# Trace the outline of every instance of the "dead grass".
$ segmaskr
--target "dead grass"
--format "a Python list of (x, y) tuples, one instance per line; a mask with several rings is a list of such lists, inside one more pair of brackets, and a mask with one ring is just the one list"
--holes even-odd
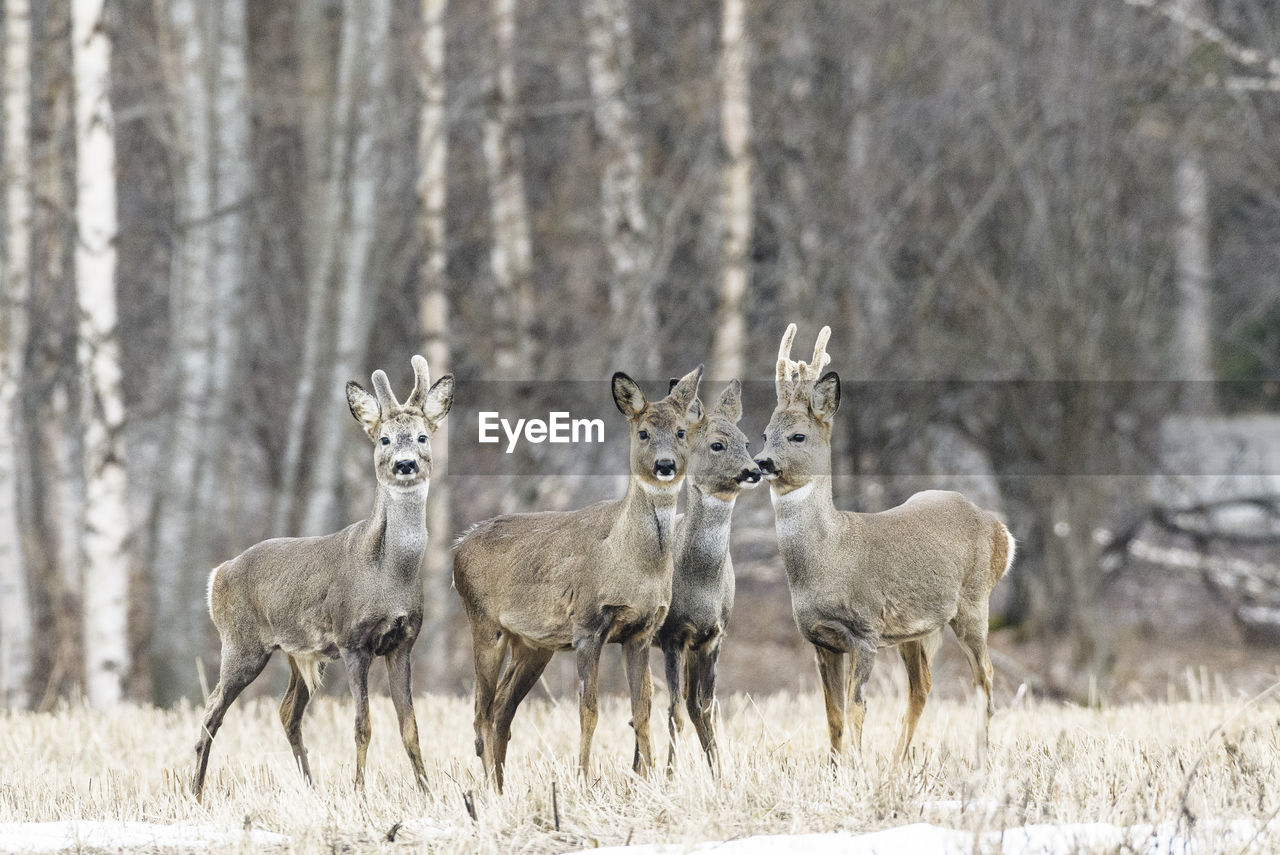
[[(626, 704), (619, 697), (604, 700), (591, 777), (583, 781), (573, 766), (577, 737), (576, 703), (532, 698), (516, 718), (505, 795), (496, 796), (483, 785), (472, 745), (470, 700), (462, 697), (420, 696), (417, 707), (431, 789), (424, 797), (413, 788), (387, 699), (375, 699), (368, 790), (363, 798), (352, 793), (351, 705), (342, 699), (323, 699), (309, 710), (304, 725), (317, 786), (309, 790), (297, 775), (272, 702), (260, 701), (234, 706), (214, 746), (204, 805), (195, 804), (184, 792), (199, 718), (194, 710), (125, 709), (105, 716), (72, 706), (49, 714), (11, 714), (0, 719), (0, 822), (90, 819), (209, 823), (229, 828), (257, 827), (289, 836), (288, 852), (431, 850), (457, 852), (554, 852), (627, 842), (721, 840), (755, 834), (874, 829), (921, 821), (982, 831), (1026, 824), (1101, 821), (1125, 825), (1177, 821), (1184, 811), (1192, 819), (1269, 819), (1280, 807), (1280, 704), (1270, 698), (1248, 705), (1243, 699), (1187, 700), (1089, 710), (1016, 700), (996, 712), (985, 772), (977, 762), (977, 703), (935, 701), (925, 711), (911, 762), (896, 770), (888, 761), (903, 702), (882, 692), (872, 696), (863, 756), (833, 770), (827, 762), (821, 699), (814, 695), (732, 696), (722, 711), (725, 775), (720, 782), (710, 776), (686, 725), (677, 774), (637, 778), (629, 770), (632, 747)], [(654, 704), (658, 755), (666, 757), (665, 725)], [(472, 791), (477, 820), (469, 818), (463, 799)], [(1206, 851), (1216, 851), (1211, 831), (1204, 831)]]

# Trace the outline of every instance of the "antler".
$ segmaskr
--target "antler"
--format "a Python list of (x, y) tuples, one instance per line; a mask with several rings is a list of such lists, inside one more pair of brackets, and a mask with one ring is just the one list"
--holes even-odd
[(790, 360), (790, 351), (797, 329), (793, 322), (788, 327), (781, 341), (776, 371), (776, 390), (780, 402), (798, 393), (806, 394), (821, 375), (822, 370), (832, 359), (826, 352), (826, 345), (832, 332), (829, 326), (824, 326), (818, 334), (811, 363)]
[(427, 360), (422, 355), (414, 355), (411, 360), (415, 376), (415, 383), (412, 391), (406, 400), (406, 406), (419, 409), (423, 407), (426, 395), (430, 387), (430, 378)]
[(384, 371), (380, 369), (374, 371), (372, 377), (374, 391), (382, 418), (385, 418), (400, 406), (391, 389), (388, 378)]

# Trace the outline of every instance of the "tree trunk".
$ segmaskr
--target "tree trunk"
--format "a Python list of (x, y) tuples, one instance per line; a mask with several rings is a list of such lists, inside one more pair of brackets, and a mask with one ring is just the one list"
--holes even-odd
[(494, 307), (494, 360), (497, 376), (504, 379), (530, 376), (528, 326), (535, 313), (530, 276), (532, 267), (530, 228), (524, 184), (524, 161), (522, 138), (515, 128), (515, 106), (518, 97), (515, 64), (515, 40), (517, 28), (517, 0), (493, 0), (494, 51), (490, 98), (484, 128), (484, 152), (489, 188), (491, 225), (493, 233), (489, 260), (497, 292)]
[[(445, 14), (448, 0), (423, 0), (421, 8), (423, 30), (419, 65), (422, 99), (418, 145), (419, 178), (418, 195), (421, 237), (424, 249), (419, 278), (423, 286), (419, 318), (425, 353), (433, 378), (449, 372), (446, 222), (447, 180), (447, 139), (445, 47)], [(448, 469), (449, 435), (447, 420), (442, 422), (432, 440), (433, 472), (427, 510), (428, 538), (423, 568), (427, 576), (425, 646), (432, 654), (426, 658), (428, 683), (434, 686), (448, 674), (449, 624), (456, 611), (457, 599), (451, 592), (451, 551), (452, 534), (451, 493)]]
[(0, 522), (0, 705), (8, 709), (24, 709), (30, 706), (32, 620), (26, 565), (22, 548), (21, 496), (18, 482), (22, 429), (19, 403), (27, 337), (28, 298), (30, 291), (30, 257), (32, 196), (29, 169), (29, 141), (31, 33), (29, 0), (9, 0), (4, 9), (5, 68), (3, 165), (0, 169), (6, 177), (5, 204), (5, 254), (0, 272), (0, 297), (7, 307), (0, 321)]
[(629, 0), (584, 0), (584, 11), (588, 53), (588, 81), (594, 106), (594, 123), (600, 139), (602, 240), (610, 260), (610, 291), (616, 325), (615, 340), (619, 342), (618, 362), (641, 377), (656, 378), (660, 366), (659, 327), (651, 277), (652, 242), (642, 194), (642, 162), (634, 112), (626, 94), (632, 60)]
[[(1175, 276), (1177, 284), (1177, 352), (1180, 356), (1180, 378), (1184, 383), (1182, 408), (1194, 412), (1212, 412), (1215, 404), (1212, 334), (1213, 325), (1210, 262), (1210, 223), (1208, 215), (1208, 176), (1195, 140), (1186, 140), (1182, 144), (1175, 169), (1174, 181), (1177, 215), (1175, 250)], [(1184, 57), (1189, 57), (1195, 47), (1194, 36), (1187, 28), (1178, 27), (1179, 46)], [(1203, 18), (1202, 0), (1177, 0), (1181, 12)]]
[(110, 40), (102, 22), (103, 0), (75, 0), (72, 6), (72, 25), (77, 153), (76, 215), (78, 238), (75, 261), (79, 316), (79, 362), (83, 395), (85, 491), (83, 564), (82, 568), (86, 694), (91, 705), (100, 709), (119, 704), (130, 664), (128, 640), (128, 583), (130, 578), (128, 488), (123, 432), (124, 412), (116, 308), (116, 163), (113, 119), (108, 96), (110, 81)]
[(745, 298), (749, 282), (752, 229), (749, 74), (749, 47), (744, 0), (722, 0), (721, 51), (721, 136), (726, 158), (722, 179), (721, 213), (723, 226), (721, 280), (712, 357), (712, 375), (721, 379), (743, 377), (746, 337)]
[[(306, 177), (304, 233), (307, 241), (307, 300), (301, 359), (290, 413), (281, 477), (271, 531), (277, 535), (294, 534), (298, 528), (296, 518), (305, 479), (300, 475), (302, 456), (309, 434), (308, 428), (316, 412), (316, 389), (323, 371), (321, 354), (333, 326), (331, 302), (344, 198), (344, 178), (356, 68), (361, 58), (352, 26), (359, 20), (353, 12), (344, 23), (336, 77), (331, 86), (329, 54), (323, 4), (312, 2), (299, 6), (298, 33), (302, 80), (301, 87), (307, 98), (302, 109), (303, 148)], [(331, 112), (322, 105), (332, 103)]]
[(376, 222), (380, 167), (378, 131), (385, 120), (390, 18), (391, 10), (388, 0), (378, 0), (367, 5), (366, 20), (361, 21), (352, 8), (347, 8), (348, 19), (344, 24), (344, 52), (349, 44), (358, 47), (360, 60), (366, 70), (364, 96), (355, 104), (352, 118), (350, 188), (347, 225), (343, 242), (344, 254), (333, 355), (317, 415), (314, 476), (307, 491), (308, 501), (302, 528), (304, 536), (332, 532), (341, 521), (339, 500), (344, 443), (356, 434), (348, 425), (345, 381), (358, 375), (366, 353), (379, 290), (371, 271), (371, 255)]
[(238, 319), (246, 247), (245, 206), (250, 187), (246, 39), (243, 2), (204, 4), (188, 0), (174, 0), (169, 7), (169, 27), (174, 56), (172, 86), (177, 144), (175, 194), (180, 239), (174, 254), (171, 294), (174, 401), (168, 442), (159, 477), (152, 556), (154, 605), (153, 670), (156, 700), (161, 703), (196, 695), (199, 687), (192, 661), (203, 653), (209, 624), (204, 605), (206, 577), (220, 556), (208, 528), (197, 523), (202, 514), (217, 514), (224, 498), (221, 476), (228, 451)]

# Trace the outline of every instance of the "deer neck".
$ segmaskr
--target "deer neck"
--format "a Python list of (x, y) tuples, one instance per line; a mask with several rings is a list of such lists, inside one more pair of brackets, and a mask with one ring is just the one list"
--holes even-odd
[(626, 495), (622, 501), (622, 510), (614, 529), (636, 554), (671, 555), (673, 549), (674, 523), (679, 481), (673, 487), (659, 488), (633, 476), (630, 480)]
[(686, 510), (681, 531), (681, 541), (678, 545), (678, 562), (682, 569), (706, 568), (717, 570), (723, 566), (725, 557), (728, 552), (731, 521), (736, 498), (724, 500), (705, 493), (691, 483), (688, 490)]
[(380, 485), (376, 496), (374, 508), (366, 532), (366, 547), (374, 562), (389, 568), (397, 568), (407, 573), (416, 572), (427, 540), (426, 514), (428, 483), (418, 487), (403, 490)]
[(834, 505), (830, 475), (815, 478), (807, 484), (781, 496), (771, 489), (770, 497), (775, 510), (775, 524), (778, 541), (785, 562), (789, 567), (795, 562), (787, 559), (802, 556), (810, 550), (821, 550), (825, 548), (820, 542), (839, 529), (839, 513)]

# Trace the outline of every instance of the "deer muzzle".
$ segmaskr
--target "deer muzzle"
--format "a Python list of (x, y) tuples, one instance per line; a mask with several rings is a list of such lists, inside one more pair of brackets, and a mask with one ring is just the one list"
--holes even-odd
[(668, 481), (674, 479), (676, 471), (676, 464), (674, 460), (669, 458), (663, 458), (655, 461), (653, 471), (658, 480), (663, 481)]
[(781, 473), (777, 468), (772, 458), (767, 457), (754, 459), (760, 472), (766, 480), (774, 480), (778, 478)]
[(417, 474), (419, 470), (417, 462), (411, 459), (403, 459), (395, 462), (393, 466), (393, 472), (397, 479), (404, 479), (411, 478)]

